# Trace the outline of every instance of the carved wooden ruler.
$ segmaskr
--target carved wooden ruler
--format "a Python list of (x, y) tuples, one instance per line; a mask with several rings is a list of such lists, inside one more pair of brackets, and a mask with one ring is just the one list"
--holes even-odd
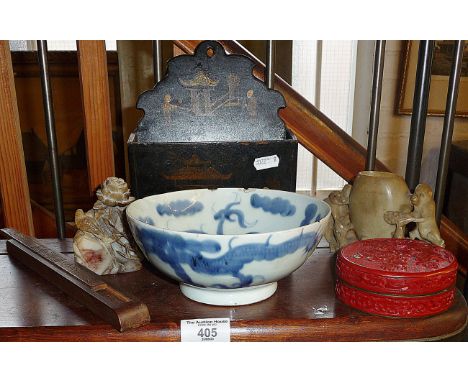
[(25, 235), (13, 229), (0, 229), (0, 236), (9, 239), (7, 243), (7, 253), (40, 275), (86, 307), (101, 318), (121, 331), (141, 326), (151, 321), (147, 306), (129, 293), (120, 291), (103, 281), (101, 277), (76, 263), (72, 262), (61, 254), (42, 245), (39, 240)]

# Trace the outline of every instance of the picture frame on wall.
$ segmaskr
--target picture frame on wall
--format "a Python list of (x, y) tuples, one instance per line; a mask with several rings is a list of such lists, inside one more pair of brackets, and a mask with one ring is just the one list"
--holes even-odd
[[(436, 40), (431, 75), (431, 81), (428, 105), (428, 115), (435, 116), (443, 116), (445, 112), (446, 101), (449, 79), (453, 58), (453, 52), (455, 41), (451, 40)], [(419, 41), (405, 41), (402, 51), (403, 55), (402, 60), (402, 67), (400, 83), (400, 91), (396, 110), (398, 114), (407, 115), (412, 115), (412, 110), (419, 45)], [(468, 118), (468, 44), (466, 44), (464, 50), (456, 113), (456, 117), (463, 117)]]

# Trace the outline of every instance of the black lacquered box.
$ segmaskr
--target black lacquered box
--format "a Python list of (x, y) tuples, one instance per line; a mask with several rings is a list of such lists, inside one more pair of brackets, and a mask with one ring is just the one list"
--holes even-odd
[(143, 109), (145, 113), (137, 128), (131, 135), (128, 142), (128, 151), (132, 192), (138, 199), (149, 195), (192, 188), (244, 187), (267, 188), (295, 191), (297, 160), (297, 141), (278, 116), (278, 109), (286, 106), (283, 97), (279, 92), (267, 89), (265, 84), (252, 76), (253, 62), (247, 57), (236, 55), (227, 55), (221, 45), (213, 41), (205, 41), (198, 46), (194, 55), (179, 56), (169, 61), (166, 76), (153, 89), (143, 93), (138, 100), (137, 107)]

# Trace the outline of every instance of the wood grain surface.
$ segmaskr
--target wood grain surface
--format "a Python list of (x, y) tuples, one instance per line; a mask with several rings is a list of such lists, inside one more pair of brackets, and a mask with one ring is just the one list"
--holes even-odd
[[(462, 330), (466, 325), (468, 309), (462, 296), (458, 291), (455, 303), (447, 312), (431, 317), (420, 319), (394, 319), (370, 315), (351, 308), (336, 300), (334, 292), (334, 270), (335, 256), (325, 248), (318, 249), (301, 268), (288, 277), (280, 281), (277, 292), (269, 299), (252, 305), (233, 307), (217, 307), (193, 302), (182, 295), (177, 284), (159, 273), (148, 264), (139, 272), (102, 277), (107, 283), (135, 295), (148, 306), (152, 320), (148, 325), (121, 333), (114, 329), (20, 263), (1, 252), (4, 247), (0, 241), (0, 290), (2, 302), (0, 306), (0, 341), (180, 341), (180, 319), (227, 317), (231, 318), (231, 340), (236, 341), (377, 341), (439, 339), (454, 335)], [(55, 248), (59, 246), (69, 252), (71, 240), (61, 242), (49, 240), (42, 243)]]
[(97, 187), (109, 176), (113, 176), (115, 172), (114, 165), (113, 147), (112, 138), (112, 127), (107, 62), (105, 41), (83, 40), (77, 41), (78, 53), (80, 81), (81, 85), (83, 108), (85, 120), (85, 131), (87, 154), (89, 183), (90, 193), (93, 195)]
[[(286, 125), (296, 136), (302, 145), (348, 182), (352, 182), (357, 173), (365, 169), (366, 149), (362, 146), (319, 110), (303, 97), (281, 78), (276, 75), (275, 89), (280, 91), (285, 98), (287, 106), (279, 112)], [(461, 271), (466, 275), (468, 267), (468, 237), (446, 217), (443, 215), (440, 228), (442, 236), (446, 243), (446, 247), (455, 254), (459, 262)], [(253, 73), (256, 77), (263, 81), (265, 67), (262, 63), (235, 41), (225, 40), (220, 42), (229, 54), (241, 54), (250, 57), (256, 64)], [(201, 40), (174, 40), (175, 45), (185, 53), (192, 54)], [(375, 171), (390, 171), (383, 163), (376, 161)]]
[(4, 222), (6, 226), (12, 227), (28, 235), (34, 235), (33, 221), (29, 193), (20, 126), (12, 64), (8, 41), (0, 41), (0, 195), (3, 207), (4, 215)]
[[(35, 237), (46, 238), (54, 238), (58, 237), (55, 215), (50, 211), (32, 199), (31, 200), (31, 206), (32, 210), (35, 233)], [(66, 237), (73, 237), (76, 232), (76, 227), (74, 222), (65, 222), (65, 229)]]
[(13, 229), (1, 229), (0, 236), (7, 239), (7, 251), (10, 257), (20, 262), (71, 297), (85, 306), (91, 311), (118, 330), (123, 331), (147, 324), (150, 320), (148, 309), (143, 303), (126, 291), (116, 289), (105, 282), (102, 278), (91, 271), (74, 262), (73, 258), (69, 256), (63, 256), (61, 252), (46, 247), (37, 239), (24, 235)]

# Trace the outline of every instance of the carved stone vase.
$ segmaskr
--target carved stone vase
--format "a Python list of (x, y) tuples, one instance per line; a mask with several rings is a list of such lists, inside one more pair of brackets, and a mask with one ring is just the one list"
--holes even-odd
[(395, 225), (388, 224), (384, 219), (384, 215), (386, 211), (398, 211), (406, 213), (411, 212), (412, 208), (410, 197), (410, 191), (404, 179), (400, 176), (396, 174), (388, 172), (368, 171), (362, 171), (356, 177), (351, 191), (349, 205), (350, 217), (357, 235), (360, 240), (375, 238), (391, 238), (395, 230)]

